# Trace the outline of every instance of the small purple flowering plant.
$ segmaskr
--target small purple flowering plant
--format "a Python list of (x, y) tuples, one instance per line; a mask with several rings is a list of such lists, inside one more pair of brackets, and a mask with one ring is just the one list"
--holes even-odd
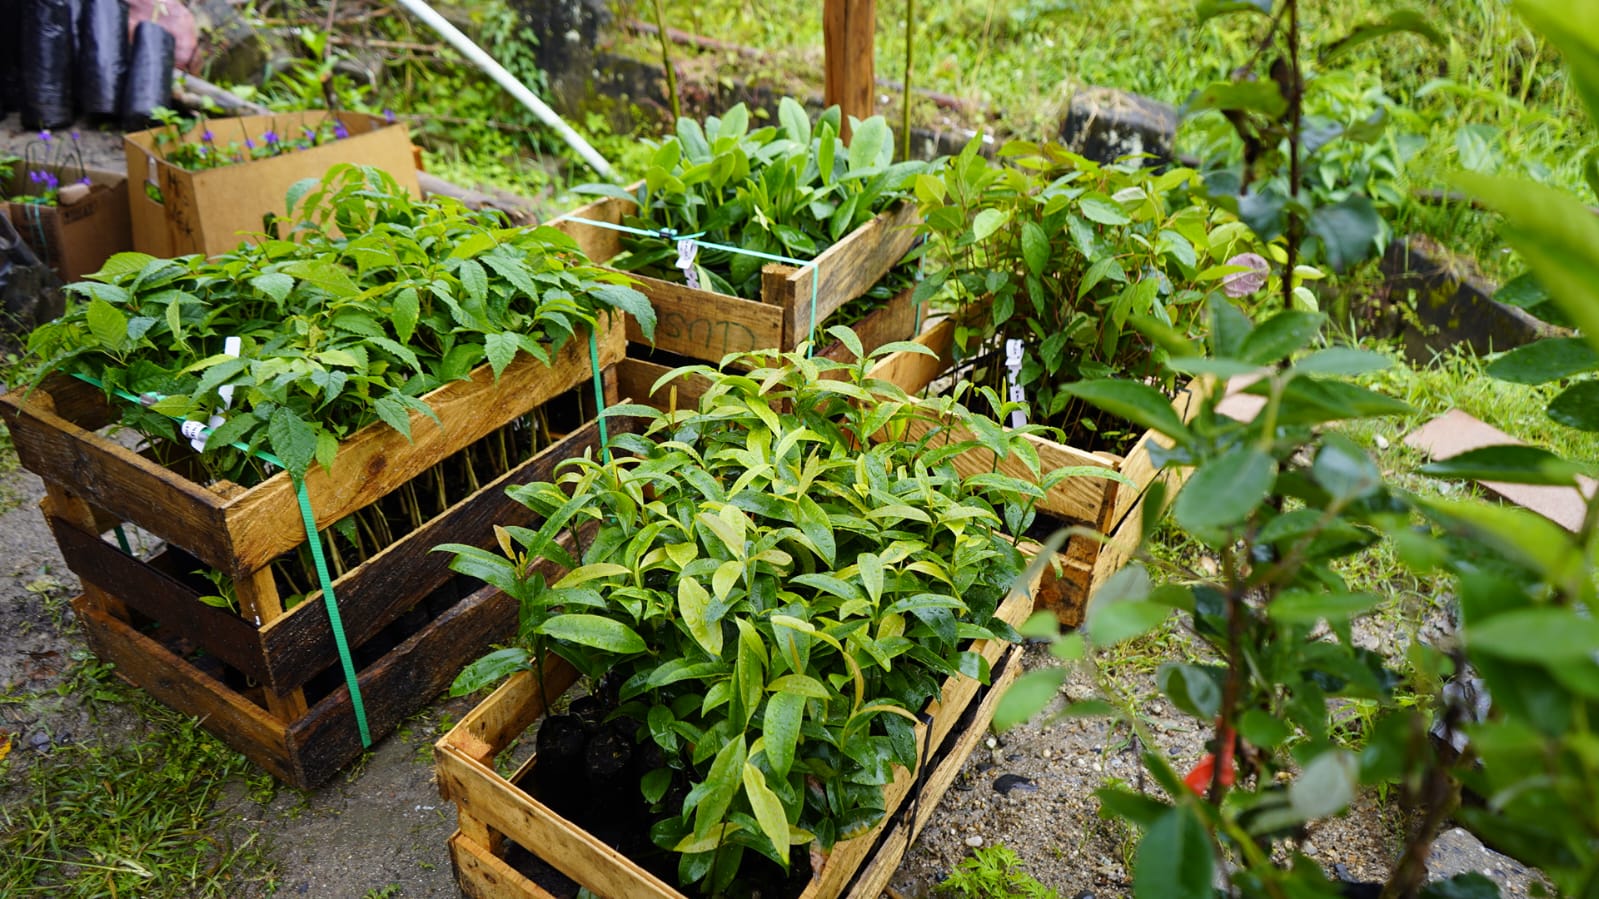
[(164, 126), (156, 136), (156, 145), (165, 161), (191, 172), (207, 170), (250, 161), (276, 157), (350, 138), (351, 132), (347, 125), (336, 117), (324, 121), (317, 126), (302, 126), (298, 135), (282, 132), (275, 125), (258, 134), (246, 133), (242, 139), (219, 144), (209, 125), (204, 125), (198, 141), (186, 138), (193, 130), (194, 125), (185, 122), (173, 112), (159, 111), (154, 117)]
[[(0, 187), (7, 188), (0, 195), (11, 203), (48, 206), (57, 205), (62, 181), (90, 184), (82, 159), (79, 132), (71, 131), (69, 140), (61, 140), (46, 129), (24, 147), (24, 154), (22, 158), (0, 156)], [(20, 163), (25, 179), (11, 187)]]

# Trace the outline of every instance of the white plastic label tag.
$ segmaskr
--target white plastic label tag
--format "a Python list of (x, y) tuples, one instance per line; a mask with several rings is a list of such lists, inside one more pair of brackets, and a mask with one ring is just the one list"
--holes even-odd
[[(1008, 400), (1015, 402), (1026, 402), (1025, 388), (1019, 383), (1019, 374), (1023, 363), (1024, 343), (1019, 339), (1007, 339), (1005, 346), (1006, 358), (1005, 362), (1008, 373)], [(1020, 409), (1011, 412), (1010, 427), (1019, 427), (1026, 424), (1026, 417)]]
[(677, 241), (677, 248), (678, 256), (675, 266), (683, 270), (687, 286), (692, 289), (700, 289), (698, 274), (695, 263), (697, 255), (698, 246), (693, 238), (684, 238)]

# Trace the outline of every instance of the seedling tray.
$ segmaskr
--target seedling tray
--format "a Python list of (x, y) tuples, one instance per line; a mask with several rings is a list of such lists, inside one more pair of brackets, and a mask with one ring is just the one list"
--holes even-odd
[[(658, 350), (715, 363), (728, 353), (760, 349), (794, 350), (811, 335), (813, 280), (818, 337), (829, 316), (846, 303), (862, 295), (902, 260), (914, 243), (918, 215), (914, 203), (901, 202), (851, 232), (806, 265), (795, 267), (773, 263), (763, 267), (761, 299), (749, 300), (632, 274), (654, 305), (658, 319), (653, 345)], [(604, 263), (622, 252), (620, 232), (590, 222), (617, 224), (637, 210), (636, 204), (608, 196), (548, 223), (573, 237), (592, 261)], [(914, 316), (900, 318), (906, 325), (896, 332), (882, 332), (865, 346), (869, 350), (891, 340), (910, 339), (914, 330)], [(632, 322), (627, 336), (636, 344), (650, 343)]]
[[(279, 778), (306, 789), (324, 781), (363, 750), (350, 696), (342, 681), (336, 639), (319, 592), (286, 610), (271, 570), (273, 560), (307, 541), (294, 486), (283, 472), (247, 489), (225, 483), (205, 486), (99, 433), (117, 415), (99, 390), (73, 378), (55, 377), (33, 390), (0, 396), (0, 409), (25, 467), (44, 478), (47, 495), (42, 505), (66, 562), (84, 583), (76, 605), (97, 654), (117, 664), (123, 675), (174, 708), (194, 715), (225, 741)], [(460, 667), (515, 627), (515, 607), (452, 576), (448, 554), (431, 552), (439, 542), (493, 544), (492, 524), (512, 521), (521, 507), (503, 495), (506, 485), (548, 479), (557, 463), (598, 445), (598, 426), (590, 422), (490, 481), (333, 581), (348, 644), (369, 663), (359, 677), (371, 735), (375, 741), (448, 684)], [(413, 442), (383, 424), (364, 428), (343, 442), (330, 472), (313, 465), (305, 484), (319, 530), (389, 494), (442, 460), (574, 387), (593, 390), (588, 340), (571, 340), (547, 367), (521, 355), (495, 380), (487, 366), (424, 397), (443, 423), (412, 413)], [(189, 573), (205, 565), (232, 578), (241, 613), (206, 605)], [(626, 351), (623, 327), (617, 320), (596, 337), (608, 403), (616, 401), (614, 367)], [(164, 550), (147, 561), (124, 553), (107, 534), (127, 523), (165, 540)]]
[[(1065, 524), (1087, 526), (1110, 538), (1105, 542), (1074, 535), (1059, 555), (1059, 566), (1048, 571), (1038, 593), (1039, 608), (1052, 610), (1063, 625), (1079, 626), (1091, 591), (1126, 563), (1140, 538), (1145, 499), (1151, 484), (1159, 480), (1166, 484), (1168, 504), (1182, 486), (1192, 469), (1184, 468), (1161, 470), (1150, 459), (1150, 448), (1160, 436), (1151, 431), (1144, 433), (1125, 457), (1105, 452), (1089, 452), (1055, 441), (1029, 435), (1044, 472), (1068, 466), (1095, 466), (1118, 472), (1132, 482), (1131, 486), (1100, 477), (1071, 477), (1049, 490), (1037, 507)], [(952, 366), (955, 320), (946, 318), (935, 322), (915, 340), (935, 353), (935, 357), (907, 351), (891, 354), (875, 365), (869, 376), (892, 382), (913, 395), (921, 393)], [(1185, 423), (1197, 413), (1211, 385), (1198, 379), (1177, 391), (1172, 407)], [(993, 452), (975, 448), (956, 458), (955, 465), (963, 474), (991, 471), (997, 467)], [(1020, 458), (997, 459), (998, 470), (1013, 477), (1035, 480)], [(957, 433), (954, 440), (970, 439), (969, 435)]]
[[(435, 745), (441, 795), (458, 806), (460, 827), (449, 842), (461, 890), (475, 899), (552, 899), (551, 894), (504, 859), (512, 844), (524, 848), (600, 896), (683, 899), (683, 894), (555, 812), (514, 784), (529, 782), (536, 755), (509, 779), (496, 771), (495, 758), (538, 721), (545, 711), (535, 677), (528, 671), (511, 677)], [(888, 816), (867, 834), (837, 843), (801, 894), (802, 899), (829, 899), (840, 896), (877, 899), (903, 855), (985, 732), (1001, 693), (1020, 672), (1022, 647), (987, 639), (970, 647), (990, 661), (992, 676), (988, 687), (962, 675), (945, 680), (941, 698), (931, 703), (916, 728), (917, 744), (929, 746), (931, 759), (918, 774), (899, 769), (886, 790)], [(562, 660), (552, 658), (545, 667), (545, 688), (556, 695), (576, 681), (576, 672)], [(1032, 598), (1016, 592), (1001, 605), (998, 615), (1017, 626), (1031, 613)]]

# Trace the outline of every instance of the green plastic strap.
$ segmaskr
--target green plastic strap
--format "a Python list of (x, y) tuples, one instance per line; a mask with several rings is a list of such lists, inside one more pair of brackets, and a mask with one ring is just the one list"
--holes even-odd
[(325, 560), (308, 493), (302, 478), (293, 477), (302, 517), (322, 593), (324, 605), (331, 625), (363, 748), (370, 748), (372, 743), (357, 675), (332, 585), (332, 579)]
[(597, 421), (603, 461), (607, 464), (611, 462), (605, 412), (606, 408), (604, 396), (596, 333), (596, 326), (591, 326), (589, 333), (589, 347), (595, 396)]
[(132, 556), (133, 552), (129, 541), (123, 527), (119, 522), (113, 529), (117, 539), (119, 547), (124, 554)]
[[(359, 685), (332, 584), (332, 580), (326, 564), (308, 493), (301, 478), (291, 476), (297, 493), (303, 521), (344, 674), (346, 684), (349, 689), (363, 748), (370, 748), (372, 743)], [(141, 397), (118, 388), (112, 391), (118, 398), (146, 407), (164, 398), (158, 394), (148, 393)], [(244, 444), (236, 442), (230, 445), (286, 471), (287, 467), (273, 454), (260, 450), (252, 450)], [(103, 390), (105, 386), (97, 379), (81, 373), (74, 376)], [(132, 555), (119, 525), (117, 532), (124, 550)], [(210, 429), (202, 429), (202, 435), (209, 436)], [(172, 420), (182, 422), (177, 417), (168, 415)]]
[(701, 247), (716, 249), (804, 268), (809, 267), (812, 274), (810, 319), (808, 356), (814, 355), (816, 342), (819, 271), (814, 262), (809, 262), (791, 257), (757, 251), (697, 239), (703, 232), (685, 235), (668, 228), (653, 231), (575, 216), (561, 219), (640, 236), (658, 238), (662, 240), (693, 239)]

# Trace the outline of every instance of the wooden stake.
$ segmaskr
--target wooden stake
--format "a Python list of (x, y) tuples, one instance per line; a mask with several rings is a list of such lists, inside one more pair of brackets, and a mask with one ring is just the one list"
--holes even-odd
[(839, 105), (843, 113), (842, 137), (847, 142), (850, 137), (849, 117), (865, 119), (875, 112), (874, 94), (875, 86), (874, 45), (876, 0), (826, 0), (824, 8), (824, 37), (825, 59), (824, 101), (827, 106)]

